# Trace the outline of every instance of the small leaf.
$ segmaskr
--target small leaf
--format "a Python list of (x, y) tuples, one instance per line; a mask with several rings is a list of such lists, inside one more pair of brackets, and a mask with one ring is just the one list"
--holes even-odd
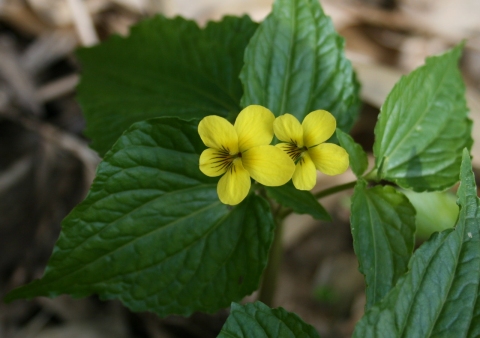
[(325, 209), (315, 198), (310, 191), (302, 191), (295, 188), (292, 183), (291, 183), (278, 187), (265, 187), (269, 196), (277, 201), (278, 203), (290, 208), (295, 212), (299, 214), (308, 214), (319, 220), (331, 221), (331, 217)]
[(350, 135), (346, 133), (339, 129), (336, 130), (336, 135), (341, 146), (346, 150), (349, 155), (350, 165), (355, 175), (359, 177), (364, 173), (368, 166), (368, 159), (366, 154), (362, 147), (357, 143), (353, 139)]
[(355, 252), (359, 261), (359, 269), (365, 276), (367, 287), (366, 293), (367, 299), (366, 309), (379, 301), (388, 293), (398, 280), (407, 270), (408, 262), (413, 252), (415, 227), (415, 210), (405, 196), (390, 186), (377, 186), (367, 190), (365, 180), (359, 180), (355, 188), (352, 199), (351, 224)]
[(44, 296), (54, 297), (64, 292), (79, 298), (96, 292), (103, 299), (119, 299), (133, 311), (152, 311), (163, 317), (169, 314), (189, 315), (195, 311), (212, 312), (229, 305), (231, 301), (239, 300), (257, 289), (273, 237), (274, 224), (267, 201), (253, 193), (233, 209), (219, 202), (216, 191), (216, 180), (207, 177), (199, 171), (199, 153), (205, 148), (198, 135), (196, 122), (188, 122), (173, 118), (157, 118), (135, 124), (123, 134), (99, 166), (96, 178), (86, 199), (64, 220), (60, 236), (42, 279), (12, 291), (6, 300)]
[(239, 104), (243, 91), (238, 77), (243, 63), (243, 55), (246, 46), (258, 25), (245, 16), (241, 18), (227, 17), (220, 22), (209, 22), (206, 28), (201, 30), (196, 23), (179, 17), (171, 19), (159, 16), (142, 22), (132, 28), (130, 36), (123, 38), (115, 35), (96, 47), (80, 49), (77, 54), (81, 62), (82, 70), (81, 82), (78, 88), (78, 99), (84, 112), (87, 122), (86, 135), (92, 139), (92, 147), (103, 156), (116, 140), (132, 123), (154, 117), (171, 116), (187, 119), (204, 117), (208, 115), (235, 116), (240, 110)]
[(303, 322), (296, 314), (288, 312), (282, 308), (272, 309), (259, 301), (247, 304), (243, 306), (232, 302), (230, 315), (227, 320), (218, 336), (220, 338), (253, 338), (295, 338), (299, 337), (306, 338), (319, 338), (318, 332), (312, 326)]
[(240, 75), (244, 88), (244, 94), (241, 105), (259, 104), (267, 107), (277, 116), (287, 113), (293, 114), (300, 122), (309, 112), (319, 109), (329, 110), (336, 118), (338, 128), (348, 131), (357, 118), (360, 105), (359, 86), (350, 62), (344, 56), (344, 40), (336, 33), (330, 18), (326, 16), (317, 0), (275, 0), (272, 12), (259, 27), (245, 51), (245, 65)]
[(415, 252), (409, 264), (409, 272), (401, 278), (395, 287), (382, 302), (371, 308), (357, 325), (354, 337), (370, 337), (374, 338), (395, 337), (472, 337), (480, 337), (480, 201), (477, 196), (476, 187), (469, 154), (465, 148), (463, 155), (460, 177), (461, 183), (458, 193), (458, 202), (460, 206), (460, 215), (455, 229), (450, 229), (435, 234)]
[(404, 188), (411, 188), (416, 191), (425, 191), (442, 190), (457, 183), (462, 149), (466, 146), (469, 150), (472, 144), (471, 131), (471, 121), (467, 118), (468, 110), (465, 99), (465, 87), (457, 64), (461, 54), (463, 43), (441, 56), (427, 58), (426, 64), (404, 77), (396, 84), (383, 105), (375, 131), (376, 138), (374, 148), (379, 178), (389, 180)]
[(402, 192), (404, 193), (412, 204), (416, 211), (416, 238), (425, 241), (435, 232), (445, 230), (454, 226), (459, 214), (459, 209), (454, 194), (448, 192), (428, 192), (418, 193), (406, 190)]

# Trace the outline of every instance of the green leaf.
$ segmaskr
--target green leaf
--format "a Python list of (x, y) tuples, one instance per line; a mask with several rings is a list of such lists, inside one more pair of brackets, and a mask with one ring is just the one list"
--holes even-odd
[(458, 193), (458, 202), (460, 206), (460, 215), (455, 229), (451, 229), (435, 234), (415, 252), (409, 264), (409, 272), (401, 278), (395, 287), (382, 302), (372, 307), (358, 324), (353, 337), (407, 337), (411, 338), (430, 337), (480, 337), (480, 299), (479, 295), (480, 283), (480, 201), (477, 195), (475, 182), (468, 151), (464, 150), (460, 176), (461, 183)]
[(280, 204), (292, 209), (295, 213), (302, 214), (308, 214), (319, 220), (331, 221), (331, 217), (322, 205), (315, 198), (310, 191), (302, 191), (295, 188), (292, 183), (290, 183), (283, 186), (277, 187), (265, 187), (269, 197), (273, 198)]
[(350, 135), (346, 133), (339, 129), (336, 130), (336, 135), (341, 146), (346, 150), (349, 155), (349, 159), (352, 170), (357, 177), (359, 177), (364, 173), (368, 166), (368, 159), (366, 154), (362, 147), (357, 143), (353, 139)]
[(326, 16), (317, 0), (276, 0), (272, 12), (259, 27), (245, 51), (245, 65), (240, 75), (244, 88), (244, 94), (241, 105), (259, 104), (267, 107), (277, 116), (287, 113), (294, 115), (301, 121), (309, 112), (319, 109), (329, 110), (336, 118), (338, 127), (346, 131), (350, 129), (357, 118), (360, 105), (359, 86), (350, 62), (344, 56), (344, 40), (336, 33), (330, 18)]
[(249, 338), (253, 337), (258, 338), (295, 338), (299, 337), (306, 338), (319, 338), (318, 332), (312, 326), (303, 322), (296, 314), (288, 312), (282, 308), (272, 309), (259, 301), (247, 304), (243, 306), (232, 302), (230, 315), (227, 320), (218, 336), (220, 338)]
[(457, 183), (462, 149), (466, 147), (470, 149), (472, 144), (471, 131), (471, 121), (467, 118), (468, 110), (465, 99), (465, 87), (457, 64), (461, 54), (463, 43), (441, 56), (427, 58), (426, 64), (404, 77), (396, 84), (383, 105), (375, 131), (376, 138), (374, 148), (379, 178), (391, 181), (404, 188), (411, 188), (416, 191), (425, 191), (442, 190)]
[(81, 62), (82, 70), (81, 82), (78, 88), (78, 99), (84, 112), (87, 122), (86, 135), (92, 139), (92, 147), (103, 155), (132, 123), (154, 117), (172, 116), (187, 119), (204, 117), (208, 115), (235, 116), (240, 110), (239, 104), (243, 91), (238, 75), (243, 65), (243, 56), (245, 48), (258, 25), (245, 16), (241, 18), (227, 17), (220, 22), (209, 22), (205, 29), (201, 30), (196, 23), (179, 17), (171, 19), (159, 16), (144, 21), (132, 28), (130, 36), (123, 38), (115, 35), (96, 47), (80, 49), (77, 54)]
[(403, 192), (407, 197), (414, 207), (416, 211), (416, 238), (422, 240), (426, 240), (435, 232), (444, 230), (453, 227), (458, 217), (459, 209), (454, 194), (447, 192), (430, 192), (418, 193), (406, 190)]
[(366, 182), (361, 179), (356, 185), (352, 199), (351, 220), (352, 233), (354, 242), (354, 249), (359, 261), (359, 269), (365, 276), (367, 287), (366, 294), (367, 300), (366, 309), (379, 301), (389, 292), (399, 279), (407, 270), (408, 262), (412, 254), (414, 246), (415, 220), (415, 210), (405, 196), (390, 186), (377, 186), (370, 189), (366, 189)]
[(257, 289), (272, 244), (274, 224), (268, 204), (262, 197), (252, 194), (234, 209), (219, 202), (216, 191), (216, 181), (203, 175), (198, 168), (199, 154), (204, 148), (197, 131), (197, 123), (184, 121), (174, 118), (157, 118), (134, 124), (115, 144), (98, 168), (97, 176), (86, 199), (64, 220), (60, 236), (42, 279), (13, 291), (7, 296), (7, 300), (40, 296), (57, 296), (63, 292), (79, 298), (96, 292), (103, 299), (118, 298), (133, 311), (152, 311), (163, 317), (169, 314), (189, 315), (195, 311), (212, 312), (229, 305), (231, 301), (240, 299)]

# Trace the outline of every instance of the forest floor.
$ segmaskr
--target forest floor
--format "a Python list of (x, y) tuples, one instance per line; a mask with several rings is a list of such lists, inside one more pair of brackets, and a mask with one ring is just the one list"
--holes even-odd
[[(85, 124), (81, 109), (75, 99), (75, 88), (80, 78), (80, 68), (74, 53), (77, 47), (98, 43), (113, 34), (127, 35), (131, 25), (156, 13), (162, 13), (168, 16), (181, 15), (195, 20), (202, 26), (209, 20), (218, 20), (225, 14), (239, 15), (247, 13), (256, 21), (261, 21), (271, 9), (272, 0), (87, 0), (83, 2), (94, 25), (78, 19), (80, 15), (69, 7), (68, 1), (48, 0), (0, 0), (0, 298), (15, 287), (42, 276), (47, 261), (59, 233), (61, 221), (69, 211), (85, 197), (100, 159), (88, 146), (88, 140), (82, 134)], [(359, 121), (352, 130), (353, 137), (371, 154), (374, 138), (373, 130), (379, 110), (388, 93), (398, 79), (422, 64), (427, 56), (440, 53), (466, 39), (466, 47), (460, 64), (467, 87), (467, 99), (474, 125), (473, 133), (475, 142), (472, 152), (477, 182), (480, 182), (480, 46), (480, 2), (465, 0), (356, 0), (322, 0), (322, 4), (346, 42), (347, 56), (352, 62), (362, 85), (361, 97), (364, 103)], [(333, 222), (319, 222), (306, 215), (292, 215), (287, 220), (283, 238), (284, 256), (274, 305), (295, 312), (303, 319), (315, 327), (323, 338), (350, 337), (355, 324), (363, 314), (365, 299), (363, 276), (358, 272), (358, 263), (353, 250), (349, 222), (349, 198), (351, 190), (320, 200), (333, 216)], [(163, 338), (186, 337), (199, 338), (216, 337), (228, 314), (226, 309), (214, 315), (196, 314), (187, 319), (175, 315), (161, 320), (151, 313), (133, 313), (116, 301), (103, 302), (94, 297), (74, 300), (66, 295), (54, 299), (38, 298), (31, 301), (0, 302), (0, 338), (68, 338), (133, 337)], [(319, 176), (316, 191), (354, 180), (353, 174), (349, 172), (332, 179)], [(247, 298), (255, 299), (255, 293)]]

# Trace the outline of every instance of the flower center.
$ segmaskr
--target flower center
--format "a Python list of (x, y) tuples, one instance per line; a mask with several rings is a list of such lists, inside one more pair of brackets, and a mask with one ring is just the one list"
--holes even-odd
[(214, 160), (213, 164), (212, 162), (213, 168), (217, 168), (218, 171), (223, 171), (234, 170), (234, 165), (233, 167), (234, 162), (237, 158), (241, 158), (242, 156), (241, 152), (231, 155), (228, 148), (223, 148), (219, 150), (218, 150), (215, 157), (213, 158)]
[(286, 152), (292, 159), (296, 164), (300, 158), (301, 160), (302, 153), (306, 151), (307, 151), (307, 147), (301, 147), (301, 148), (297, 146), (296, 142), (292, 141), (288, 143), (287, 142)]

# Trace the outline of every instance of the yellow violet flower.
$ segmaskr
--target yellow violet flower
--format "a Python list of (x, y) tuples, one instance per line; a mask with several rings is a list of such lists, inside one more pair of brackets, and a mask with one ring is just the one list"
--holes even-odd
[(349, 157), (345, 149), (337, 145), (328, 143), (323, 143), (332, 136), (336, 129), (336, 121), (333, 115), (324, 110), (317, 110), (307, 114), (301, 125), (295, 116), (289, 114), (285, 114), (277, 118), (274, 122), (274, 133), (279, 140), (285, 142), (275, 145), (279, 148), (285, 151), (296, 164), (296, 168), (292, 178), (293, 183), (296, 188), (300, 190), (310, 190), (316, 185), (316, 169), (328, 175), (336, 175), (345, 172), (349, 165)]
[(250, 189), (251, 183), (250, 177), (262, 184), (268, 186), (278, 186), (287, 183), (295, 170), (295, 166), (289, 157), (280, 149), (270, 144), (273, 138), (273, 124), (275, 117), (271, 111), (259, 105), (251, 105), (242, 110), (239, 114), (234, 125), (223, 118), (218, 116), (207, 116), (200, 121), (198, 128), (199, 135), (204, 143), (208, 148), (201, 153), (199, 166), (201, 171), (206, 175), (212, 177), (223, 175), (218, 182), (217, 191), (220, 201), (225, 204), (235, 205), (241, 202), (247, 195)]

